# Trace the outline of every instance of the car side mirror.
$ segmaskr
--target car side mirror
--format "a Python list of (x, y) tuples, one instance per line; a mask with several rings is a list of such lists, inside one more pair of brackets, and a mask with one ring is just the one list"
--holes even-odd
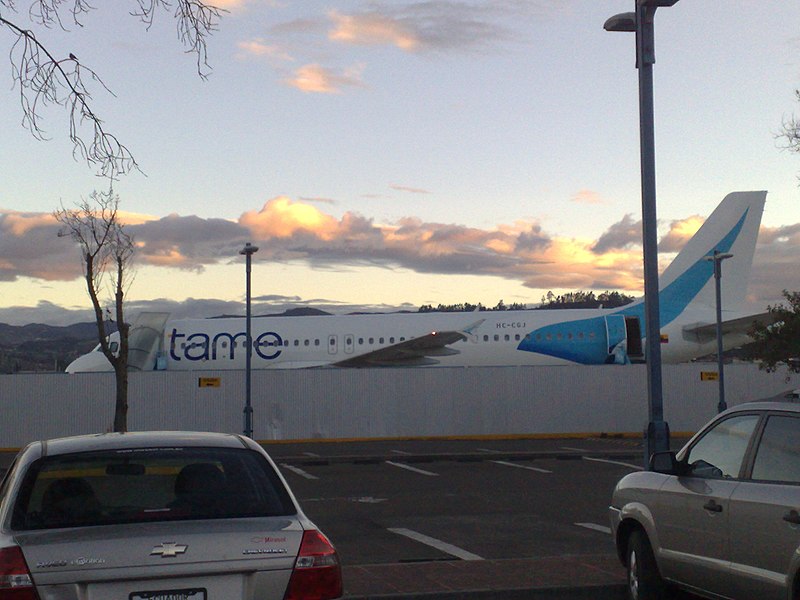
[(659, 473), (671, 475), (679, 475), (681, 470), (679, 461), (677, 460), (676, 453), (671, 451), (664, 451), (662, 452), (657, 452), (652, 454), (649, 461), (649, 470)]

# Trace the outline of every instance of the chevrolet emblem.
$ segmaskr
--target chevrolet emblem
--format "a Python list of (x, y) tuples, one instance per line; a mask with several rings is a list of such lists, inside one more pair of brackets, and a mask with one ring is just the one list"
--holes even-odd
[(166, 542), (154, 547), (150, 554), (151, 555), (159, 555), (163, 558), (172, 557), (185, 553), (188, 547), (187, 545), (183, 545), (172, 542)]

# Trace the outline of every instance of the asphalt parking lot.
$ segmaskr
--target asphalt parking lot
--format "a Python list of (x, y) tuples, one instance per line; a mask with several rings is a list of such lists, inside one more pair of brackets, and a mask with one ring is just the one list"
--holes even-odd
[[(614, 485), (623, 476), (643, 466), (641, 439), (599, 437), (574, 439), (395, 440), (343, 442), (265, 443), (266, 449), (278, 465), (307, 514), (331, 537), (342, 559), (346, 598), (463, 599), (503, 598), (624, 599), (625, 571), (616, 557), (608, 523), (607, 508)], [(686, 440), (674, 439), (673, 446), (679, 446)]]
[(405, 598), (437, 593), (445, 597), (514, 597), (537, 592), (553, 598), (621, 598), (625, 574), (616, 557), (608, 526), (607, 507), (616, 480), (642, 466), (641, 440), (609, 438), (580, 439), (434, 440), (337, 443), (266, 444), (268, 450), (280, 467), (305, 511), (335, 541), (344, 566), (346, 593), (352, 597), (370, 597), (393, 594)]

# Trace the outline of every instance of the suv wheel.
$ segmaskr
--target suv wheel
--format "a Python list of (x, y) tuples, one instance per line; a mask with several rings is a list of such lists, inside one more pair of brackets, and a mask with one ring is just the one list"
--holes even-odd
[(659, 600), (663, 598), (664, 590), (664, 583), (660, 576), (649, 540), (644, 532), (640, 530), (634, 530), (629, 539), (627, 549), (627, 577), (629, 597), (633, 600)]

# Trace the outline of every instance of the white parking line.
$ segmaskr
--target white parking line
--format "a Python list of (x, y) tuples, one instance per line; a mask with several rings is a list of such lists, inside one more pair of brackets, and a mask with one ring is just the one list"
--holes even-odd
[(315, 480), (319, 478), (313, 475), (312, 475), (297, 467), (283, 463), (281, 463), (281, 466), (290, 471), (307, 479)]
[(575, 525), (581, 527), (600, 532), (607, 534), (611, 533), (610, 527), (600, 525), (592, 523), (575, 523)]
[(612, 460), (595, 458), (583, 456), (583, 460), (595, 462), (599, 462), (603, 463), (619, 465), (628, 467), (639, 471), (644, 470), (642, 466), (620, 461), (616, 461)]
[(416, 468), (409, 465), (403, 463), (399, 463), (391, 461), (386, 461), (386, 464), (405, 469), (414, 472), (428, 476), (439, 476), (439, 474), (432, 472)]
[(461, 559), (471, 561), (484, 560), (482, 557), (472, 553), (453, 545), (425, 535), (415, 531), (403, 528), (388, 528), (389, 531), (409, 538)]
[(301, 454), (303, 454), (310, 457), (320, 457), (320, 455), (316, 453), (310, 452), (304, 452)]
[(579, 452), (583, 452), (587, 451), (585, 449), (570, 447), (561, 447), (562, 450), (565, 450)]
[(541, 473), (552, 473), (552, 471), (540, 468), (529, 466), (511, 462), (503, 461), (490, 461), (496, 464), (512, 467), (530, 470)]
[(391, 452), (400, 455), (411, 455), (411, 453), (406, 451), (393, 449)]

